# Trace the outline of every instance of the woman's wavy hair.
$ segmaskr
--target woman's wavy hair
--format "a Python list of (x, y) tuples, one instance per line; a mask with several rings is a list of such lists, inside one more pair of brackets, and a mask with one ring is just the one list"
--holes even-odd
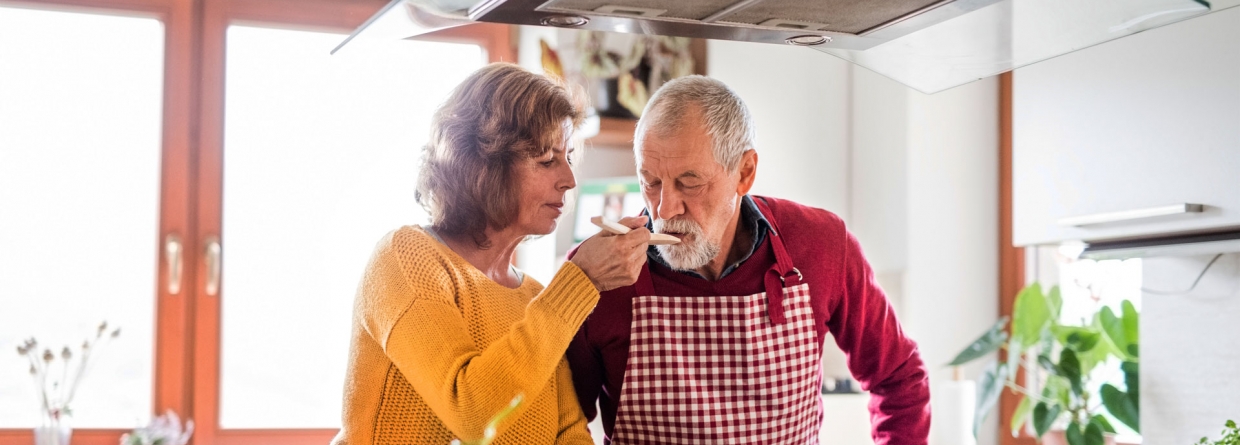
[(438, 233), (456, 236), (469, 236), (481, 248), (489, 248), (491, 244), (484, 233), (487, 228), (501, 230), (517, 220), (519, 205), (513, 167), (517, 162), (532, 157), (541, 157), (564, 141), (566, 134), (579, 126), (584, 118), (580, 89), (570, 89), (562, 81), (536, 74), (510, 63), (492, 63), (474, 72), (456, 88), (433, 116), (430, 139), (424, 148), (415, 199), (428, 212), (432, 228)]

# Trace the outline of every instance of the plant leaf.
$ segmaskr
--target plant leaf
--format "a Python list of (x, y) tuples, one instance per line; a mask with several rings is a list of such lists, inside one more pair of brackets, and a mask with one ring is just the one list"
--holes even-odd
[(977, 398), (973, 432), (975, 437), (978, 435), (982, 423), (994, 408), (1006, 383), (1007, 368), (1000, 365), (997, 361), (990, 364), (979, 378)]
[(1056, 337), (1065, 347), (1069, 347), (1079, 352), (1085, 352), (1093, 349), (1101, 338), (1102, 334), (1100, 331), (1087, 327), (1073, 326), (1057, 326), (1050, 327), (1052, 332)]
[(1097, 424), (1102, 431), (1106, 433), (1115, 434), (1116, 430), (1104, 416), (1100, 414), (1096, 414), (1090, 420), (1092, 424)]
[(1084, 392), (1082, 386), (1082, 375), (1080, 363), (1075, 352), (1071, 349), (1065, 348), (1061, 354), (1058, 366), (1059, 374), (1067, 379), (1073, 391), (1078, 397)]
[(1070, 406), (1071, 400), (1071, 393), (1065, 378), (1059, 375), (1053, 373), (1047, 376), (1043, 390), (1043, 398), (1058, 402), (1062, 406)]
[(1065, 345), (1079, 352), (1088, 352), (1094, 349), (1097, 345), (1101, 337), (1100, 333), (1094, 332), (1087, 329), (1082, 328), (1070, 334), (1066, 340)]
[(1124, 333), (1128, 345), (1135, 345), (1139, 344), (1139, 315), (1131, 301), (1124, 300), (1121, 305), (1123, 321)]
[(1124, 329), (1123, 320), (1114, 314), (1110, 307), (1104, 307), (1099, 314), (1101, 326), (1107, 337), (1116, 348), (1122, 354), (1126, 356), (1128, 354), (1127, 347), (1130, 344)]
[(1016, 376), (1021, 365), (1020, 363), (1022, 356), (1021, 339), (1015, 339), (1015, 340), (1007, 343), (1007, 356), (1006, 365), (1008, 369), (1008, 377), (1014, 379)]
[(1022, 338), (1022, 347), (1028, 347), (1036, 344), (1037, 339), (1041, 337), (1042, 332), (1050, 321), (1050, 311), (1048, 305), (1039, 285), (1035, 283), (1026, 287), (1018, 294), (1014, 306), (1012, 322), (1013, 336)]
[(1051, 427), (1061, 411), (1061, 407), (1058, 404), (1049, 406), (1044, 402), (1039, 402), (1033, 411), (1033, 419), (1035, 431), (1040, 439)]
[(1019, 437), (1022, 429), (1029, 417), (1033, 408), (1032, 398), (1022, 395), (1021, 400), (1012, 415), (1010, 426), (1010, 431), (1013, 437)]
[(1081, 431), (1080, 426), (1077, 421), (1073, 420), (1066, 430), (1066, 438), (1069, 444), (1070, 445), (1086, 445), (1085, 440)]
[(1139, 369), (1139, 363), (1126, 361), (1121, 363), (1121, 370), (1124, 372), (1125, 378), (1126, 391), (1131, 399), (1135, 402), (1140, 400)]
[(1038, 356), (1038, 362), (1041, 367), (1047, 371), (1053, 373), (1058, 371), (1055, 364), (1048, 356), (1043, 354)]
[(1004, 330), (1008, 321), (1008, 317), (1003, 317), (985, 333), (957, 355), (947, 366), (956, 366), (967, 363), (995, 352), (1002, 345), (1007, 341), (1008, 335)]
[(1084, 436), (1085, 445), (1104, 445), (1104, 441), (1102, 431), (1098, 425), (1091, 422), (1085, 427)]
[(1060, 318), (1062, 306), (1062, 298), (1059, 286), (1056, 285), (1052, 287), (1047, 295), (1047, 300), (1052, 322), (1057, 322)]
[(1115, 418), (1135, 431), (1139, 432), (1139, 412), (1137, 406), (1129, 395), (1110, 384), (1104, 384), (1099, 391), (1104, 405), (1109, 413)]

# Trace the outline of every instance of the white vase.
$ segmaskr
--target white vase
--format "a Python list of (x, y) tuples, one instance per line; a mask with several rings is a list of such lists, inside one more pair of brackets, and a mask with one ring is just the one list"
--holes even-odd
[(72, 428), (69, 422), (68, 416), (63, 414), (63, 411), (57, 410), (52, 412), (44, 412), (42, 418), (42, 424), (34, 429), (35, 445), (69, 445), (72, 434)]

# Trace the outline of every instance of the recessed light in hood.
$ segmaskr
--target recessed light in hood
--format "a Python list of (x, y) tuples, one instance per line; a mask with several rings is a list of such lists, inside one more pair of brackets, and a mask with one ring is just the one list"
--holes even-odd
[(923, 92), (933, 93), (1107, 41), (1240, 4), (1240, 0), (984, 0), (683, 0), (675, 2), (648, 0), (393, 0), (346, 40), (341, 47), (357, 38), (406, 38), (445, 28), (479, 21), (527, 25), (562, 26), (605, 31), (800, 45), (853, 62)]

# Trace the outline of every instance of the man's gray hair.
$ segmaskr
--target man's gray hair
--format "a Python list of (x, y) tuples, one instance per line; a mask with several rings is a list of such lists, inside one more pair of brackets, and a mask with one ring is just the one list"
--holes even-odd
[(667, 83), (657, 90), (646, 106), (641, 118), (637, 124), (634, 137), (634, 152), (640, 163), (642, 143), (647, 131), (657, 136), (667, 136), (683, 129), (686, 124), (686, 117), (694, 111), (698, 111), (712, 140), (712, 146), (715, 158), (730, 174), (738, 169), (742, 155), (746, 150), (754, 148), (754, 125), (747, 107), (737, 94), (720, 81), (700, 75), (679, 77)]

